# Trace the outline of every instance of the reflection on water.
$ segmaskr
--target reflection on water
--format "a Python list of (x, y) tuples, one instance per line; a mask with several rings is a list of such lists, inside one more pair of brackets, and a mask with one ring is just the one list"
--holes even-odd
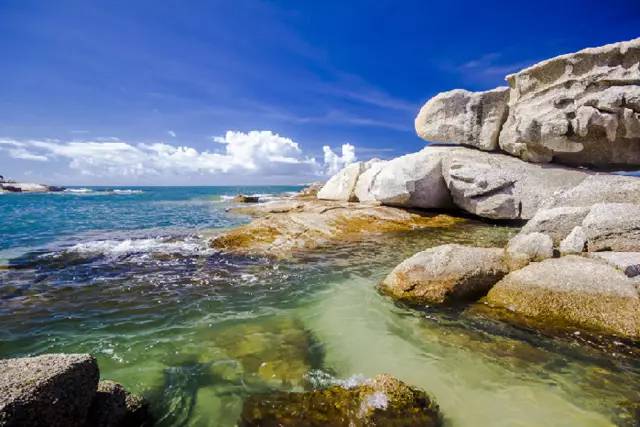
[(390, 373), (411, 384), (422, 387), (438, 400), (448, 426), (573, 426), (631, 425), (629, 408), (639, 400), (639, 365), (629, 358), (616, 358), (567, 341), (550, 340), (475, 316), (472, 312), (428, 309), (422, 312), (399, 307), (377, 293), (374, 287), (396, 263), (418, 251), (438, 244), (455, 242), (489, 246), (502, 245), (515, 230), (470, 221), (442, 230), (427, 230), (373, 238), (356, 245), (330, 247), (287, 261), (225, 255), (208, 251), (196, 235), (102, 237), (99, 243), (77, 243), (55, 250), (29, 253), (11, 261), (20, 268), (0, 271), (0, 357), (60, 351), (94, 353), (98, 358), (103, 378), (113, 379), (148, 397), (162, 426), (234, 426), (245, 397), (252, 393), (273, 390), (303, 390), (313, 380)]

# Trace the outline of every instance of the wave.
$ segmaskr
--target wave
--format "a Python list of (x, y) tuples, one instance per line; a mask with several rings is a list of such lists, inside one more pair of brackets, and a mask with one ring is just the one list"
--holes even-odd
[(95, 192), (94, 190), (87, 188), (68, 188), (63, 191), (66, 193), (82, 194)]
[(145, 193), (141, 190), (125, 189), (116, 189), (109, 191), (115, 194), (126, 194), (124, 195), (133, 194), (140, 194)]
[(155, 238), (148, 238), (117, 240), (101, 240), (79, 243), (65, 249), (67, 253), (71, 252), (83, 255), (99, 255), (112, 256), (116, 257), (135, 254), (151, 254), (155, 253), (166, 254), (175, 254), (188, 256), (197, 255), (204, 255), (212, 253), (212, 249), (209, 248), (204, 240), (197, 238), (190, 238), (182, 240), (177, 240), (164, 237), (157, 237)]

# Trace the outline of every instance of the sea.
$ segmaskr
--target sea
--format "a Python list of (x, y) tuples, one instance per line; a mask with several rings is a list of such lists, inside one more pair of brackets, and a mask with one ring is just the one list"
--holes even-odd
[(465, 307), (415, 309), (399, 305), (377, 292), (376, 286), (397, 263), (417, 252), (446, 242), (500, 247), (518, 231), (512, 226), (466, 219), (449, 227), (369, 236), (282, 258), (232, 255), (209, 248), (210, 237), (250, 221), (249, 217), (232, 212), (234, 194), (257, 194), (264, 200), (288, 197), (301, 187), (256, 186), (248, 187), (75, 187), (59, 193), (0, 194), (0, 359), (56, 352), (92, 353), (98, 360), (102, 378), (116, 381), (148, 399), (158, 426), (235, 426), (247, 396), (258, 393), (295, 391), (333, 384), (348, 385), (385, 372), (428, 392), (439, 403), (446, 426), (634, 426), (640, 399), (640, 364), (622, 350), (603, 349), (577, 339), (545, 336), (533, 330), (507, 325), (486, 315), (481, 303)]

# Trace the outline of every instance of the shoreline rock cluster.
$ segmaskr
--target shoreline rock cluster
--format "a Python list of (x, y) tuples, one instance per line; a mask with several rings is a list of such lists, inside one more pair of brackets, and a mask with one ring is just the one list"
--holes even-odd
[(7, 427), (31, 426), (64, 427), (139, 427), (152, 425), (147, 403), (140, 397), (130, 394), (119, 384), (109, 381), (101, 381), (96, 359), (89, 354), (47, 354), (36, 357), (29, 357), (0, 360), (0, 426)]
[(4, 177), (0, 176), (0, 193), (4, 192), (19, 193), (32, 193), (53, 192), (57, 192), (64, 191), (64, 187), (56, 186), (51, 186), (42, 184), (30, 183), (25, 183), (17, 182), (12, 180), (4, 179)]

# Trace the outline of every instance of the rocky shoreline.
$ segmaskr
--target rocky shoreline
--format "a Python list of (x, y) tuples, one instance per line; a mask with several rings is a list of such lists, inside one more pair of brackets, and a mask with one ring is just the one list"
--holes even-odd
[(58, 192), (66, 190), (64, 187), (46, 185), (42, 184), (30, 183), (16, 182), (12, 180), (7, 180), (0, 176), (0, 193), (6, 192), (11, 193), (33, 193), (54, 192)]

